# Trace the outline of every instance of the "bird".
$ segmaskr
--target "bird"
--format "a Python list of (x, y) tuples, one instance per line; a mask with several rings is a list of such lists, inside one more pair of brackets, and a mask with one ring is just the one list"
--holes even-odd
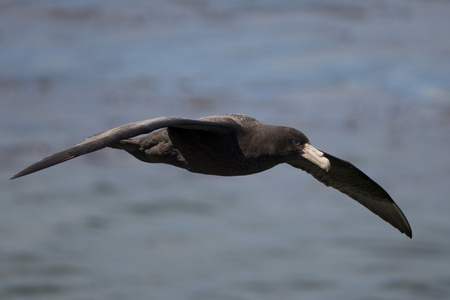
[(223, 176), (235, 176), (255, 174), (270, 169), (279, 164), (286, 163), (310, 174), (325, 185), (332, 187), (354, 199), (407, 236), (412, 239), (412, 230), (406, 217), (387, 192), (378, 184), (351, 163), (313, 147), (307, 137), (299, 130), (289, 127), (266, 124), (252, 117), (241, 114), (223, 114), (194, 119), (171, 117), (159, 117), (131, 123), (98, 133), (77, 144), (73, 147), (56, 153), (42, 159), (14, 175), (9, 179), (15, 179), (75, 158), (107, 147), (124, 150), (143, 162), (168, 164), (196, 173)]

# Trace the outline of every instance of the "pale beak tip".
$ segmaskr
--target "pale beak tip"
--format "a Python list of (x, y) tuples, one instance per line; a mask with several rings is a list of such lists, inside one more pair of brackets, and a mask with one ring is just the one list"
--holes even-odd
[(321, 168), (325, 170), (327, 172), (329, 171), (331, 167), (331, 163), (330, 162), (326, 157), (322, 157), (323, 162), (321, 166)]
[(304, 146), (302, 155), (301, 156), (305, 158), (319, 167), (327, 172), (330, 170), (331, 166), (330, 160), (323, 155), (325, 154), (311, 145), (312, 144), (307, 143)]

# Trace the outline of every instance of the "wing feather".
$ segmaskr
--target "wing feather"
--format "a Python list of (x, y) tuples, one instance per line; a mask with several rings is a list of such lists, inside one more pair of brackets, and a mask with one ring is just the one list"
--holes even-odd
[(135, 137), (142, 134), (146, 134), (159, 129), (167, 127), (176, 127), (199, 130), (204, 130), (221, 132), (226, 131), (233, 130), (232, 124), (225, 122), (218, 122), (202, 120), (196, 120), (173, 117), (160, 117), (132, 123), (131, 123), (98, 133), (88, 138), (71, 148), (53, 154), (33, 164), (11, 177), (13, 179), (33, 173), (82, 155), (102, 149), (118, 142), (124, 139)]
[(307, 160), (302, 158), (297, 161), (289, 162), (290, 165), (305, 171), (327, 186), (331, 186), (354, 199), (387, 222), (409, 237), (412, 238), (412, 231), (408, 221), (403, 213), (387, 192), (379, 185), (352, 164), (348, 162), (333, 156), (324, 152), (324, 155), (330, 160), (331, 166), (330, 170), (327, 172)]

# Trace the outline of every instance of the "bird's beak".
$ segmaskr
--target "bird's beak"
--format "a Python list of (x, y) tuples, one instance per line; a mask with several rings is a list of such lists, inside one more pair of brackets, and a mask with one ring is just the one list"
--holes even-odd
[(305, 143), (303, 148), (301, 150), (301, 156), (311, 162), (318, 166), (322, 169), (328, 172), (331, 166), (330, 162), (324, 155), (324, 153), (314, 147), (310, 144), (309, 143)]

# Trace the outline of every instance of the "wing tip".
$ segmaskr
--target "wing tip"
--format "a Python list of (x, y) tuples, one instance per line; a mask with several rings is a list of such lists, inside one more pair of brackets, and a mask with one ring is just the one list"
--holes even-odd
[(397, 211), (397, 216), (395, 216), (395, 220), (397, 220), (396, 222), (392, 222), (388, 220), (387, 221), (401, 232), (407, 236), (411, 239), (412, 239), (412, 229), (409, 223), (409, 222), (404, 214), (397, 204), (392, 200), (393, 208), (394, 206), (396, 213)]
[(9, 180), (13, 180), (27, 175), (33, 173), (42, 169), (43, 168), (37, 168), (35, 167), (37, 163), (35, 163), (24, 169), (11, 177)]
[(10, 178), (9, 180), (11, 180), (42, 170), (55, 165), (71, 159), (77, 156), (66, 153), (69, 151), (73, 149), (74, 148), (72, 148), (65, 151), (59, 152), (49, 156), (33, 164), (19, 172)]
[(412, 230), (409, 224), (410, 223), (406, 223), (406, 227), (401, 229), (399, 227), (398, 229), (404, 234), (411, 239), (412, 239), (413, 233), (412, 235)]
[(20, 175), (20, 172), (16, 174), (10, 178), (9, 179), (9, 180), (13, 180), (22, 176), (24, 175)]
[(9, 180), (13, 180), (27, 175), (33, 173), (42, 169), (43, 168), (36, 169), (30, 167), (34, 167), (34, 163), (33, 165), (19, 172), (10, 178)]
[(405, 227), (401, 228), (397, 227), (397, 228), (400, 232), (404, 234), (411, 239), (412, 239), (412, 234), (413, 236), (411, 228), (408, 225), (405, 229)]

